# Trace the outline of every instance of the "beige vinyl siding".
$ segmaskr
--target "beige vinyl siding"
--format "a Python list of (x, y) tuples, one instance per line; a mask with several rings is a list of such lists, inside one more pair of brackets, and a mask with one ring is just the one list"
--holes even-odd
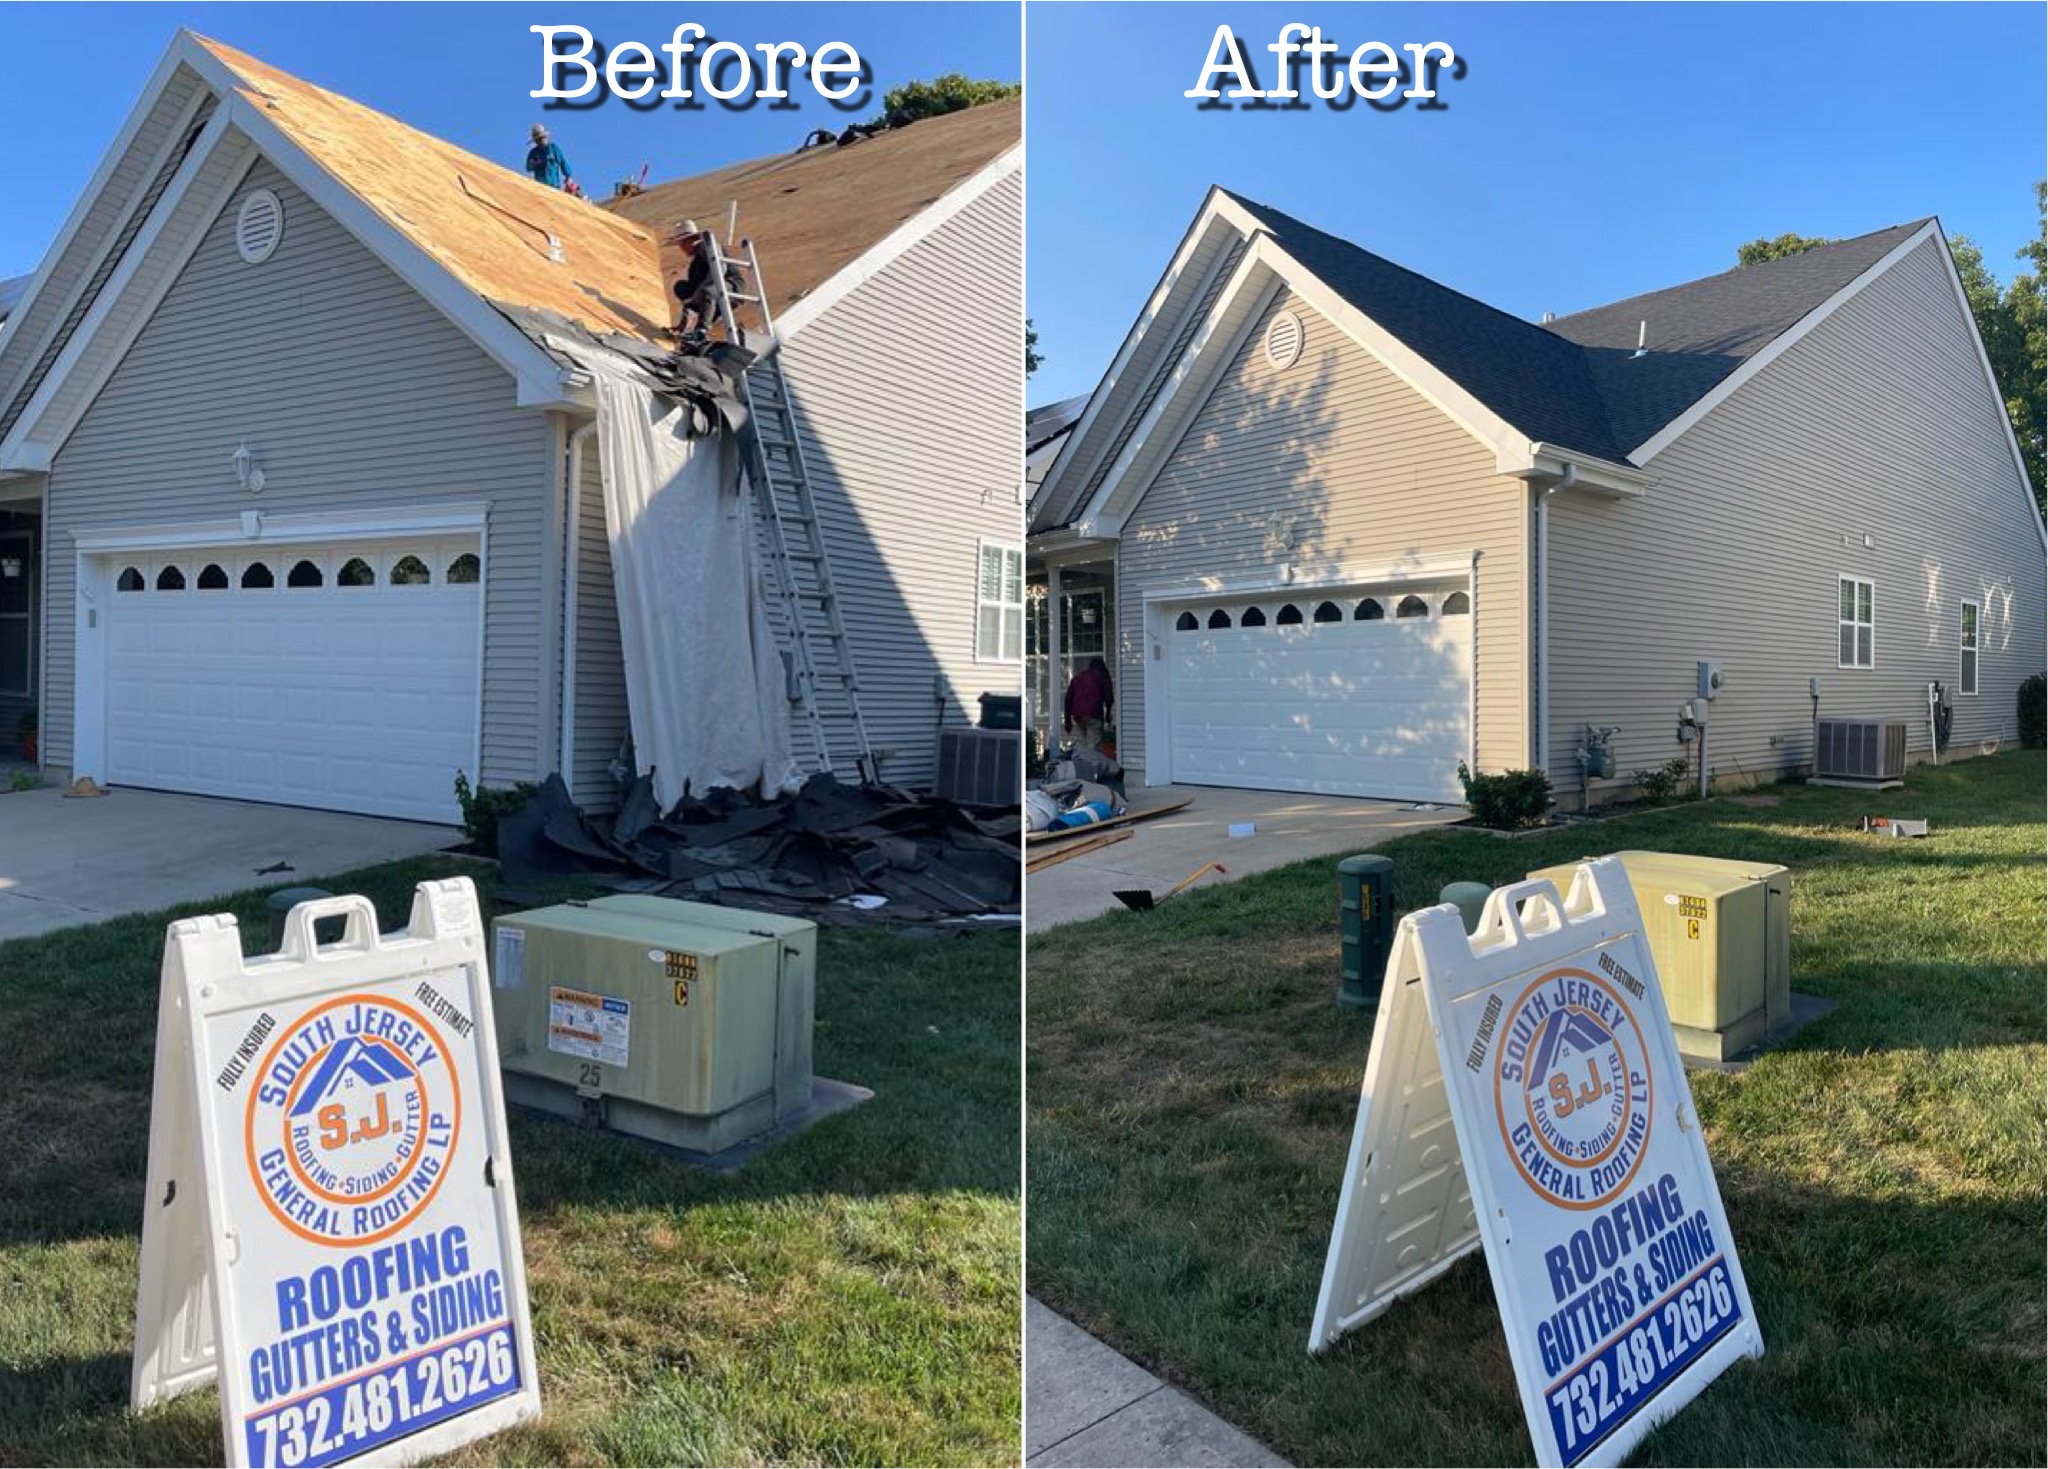
[[(1021, 691), (1022, 662), (977, 662), (974, 645), (978, 547), (983, 538), (1022, 548), (1019, 437), (1022, 420), (1022, 174), (1014, 170), (799, 332), (785, 348), (785, 363), (860, 681), (864, 719), (885, 780), (908, 786), (929, 785), (935, 778), (940, 685), (948, 723), (973, 722), (979, 693)], [(773, 279), (773, 241), (760, 241), (764, 271)], [(797, 751), (808, 755), (808, 736), (798, 728)]]
[(83, 287), (135, 207), (199, 89), (198, 79), (188, 68), (176, 70), (85, 213), (62, 255), (54, 263), (35, 301), (27, 310), (15, 313), (0, 331), (0, 417), (34, 368), (52, 334), (73, 308)]
[(576, 801), (593, 810), (611, 810), (617, 806), (616, 785), (609, 768), (629, 734), (628, 705), (606, 522), (598, 435), (586, 437), (581, 457), (577, 558), (573, 749), (564, 776)]
[[(542, 689), (554, 612), (543, 613), (543, 552), (552, 440), (547, 414), (516, 410), (512, 378), (269, 165), (259, 162), (209, 228), (201, 245), (57, 457), (48, 482), (48, 705), (45, 722), (51, 764), (68, 767), (72, 724), (75, 569), (70, 535), (84, 528), (220, 519), (252, 508), (275, 514), (412, 509), (437, 502), (488, 501), (482, 779), (492, 785), (536, 778), (544, 758)], [(231, 239), (235, 212), (248, 190), (272, 188), (283, 202), (287, 221), (278, 251), (261, 266), (242, 263)], [(229, 461), (243, 440), (258, 452), (268, 481), (258, 500), (239, 490)]]
[[(1294, 581), (1306, 587), (1339, 571), (1482, 554), (1475, 607), (1477, 754), (1487, 769), (1526, 764), (1526, 496), (1517, 481), (1498, 475), (1492, 453), (1310, 306), (1283, 289), (1256, 319), (1210, 395), (1125, 523), (1117, 557), (1118, 750), (1128, 769), (1144, 773), (1144, 595), (1202, 578), (1257, 581), (1292, 566)], [(1267, 324), (1281, 310), (1294, 311), (1306, 329), (1302, 352), (1291, 368), (1275, 369), (1263, 355)], [(1295, 545), (1286, 551), (1271, 542), (1267, 528), (1274, 513), (1294, 518)]]
[[(1822, 716), (1906, 719), (1911, 751), (1927, 750), (1926, 682), (1957, 688), (1959, 599), (1985, 603), (1978, 696), (1955, 696), (1955, 752), (2015, 734), (2015, 688), (2044, 664), (2043, 546), (2006, 441), (2002, 407), (1987, 392), (1968, 321), (1955, 300), (1938, 238), (1919, 245), (1648, 463), (1655, 484), (1641, 502), (1605, 503), (1559, 496), (1550, 528), (1552, 674), (1551, 773), (1563, 792), (1577, 792), (1575, 751), (1586, 723), (1615, 724), (1618, 780), (1688, 750), (1674, 739), (1677, 708), (1695, 693), (1697, 659), (1719, 658), (1727, 681), (1710, 715), (1710, 763), (1718, 776), (1774, 777), (1811, 761), (1809, 677), (1820, 678)], [(1876, 667), (1837, 668), (1837, 574), (1876, 582)]]

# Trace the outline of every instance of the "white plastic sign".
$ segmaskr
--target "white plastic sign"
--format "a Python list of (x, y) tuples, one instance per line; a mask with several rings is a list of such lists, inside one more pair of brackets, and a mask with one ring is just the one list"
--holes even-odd
[[(472, 883), (462, 878), (420, 884), (407, 931), (379, 937), (373, 906), (361, 896), (324, 899), (293, 908), (280, 953), (245, 962), (232, 916), (181, 920), (170, 927), (163, 967), (132, 1399), (136, 1409), (218, 1379), (229, 1465), (325, 1465), (371, 1456), (381, 1463), (414, 1462), (539, 1414), (539, 1396), (480, 916)], [(316, 919), (346, 917), (339, 943), (316, 945)]]
[(1390, 958), (1309, 1347), (1317, 1353), (1471, 1251), (1483, 1245), (1539, 1464), (1618, 1464), (1651, 1428), (1685, 1405), (1736, 1359), (1764, 1349), (1630, 885), (1616, 858), (1581, 865), (1567, 901), (1542, 879), (1496, 889), (1469, 941), (1456, 908), (1445, 904), (1404, 917)]

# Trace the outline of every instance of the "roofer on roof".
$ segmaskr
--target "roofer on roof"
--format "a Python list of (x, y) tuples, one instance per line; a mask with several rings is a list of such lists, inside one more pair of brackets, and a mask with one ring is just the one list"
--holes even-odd
[(535, 124), (531, 130), (532, 144), (526, 158), (526, 169), (530, 176), (546, 186), (573, 192), (573, 173), (563, 152), (551, 139), (548, 129), (543, 124)]

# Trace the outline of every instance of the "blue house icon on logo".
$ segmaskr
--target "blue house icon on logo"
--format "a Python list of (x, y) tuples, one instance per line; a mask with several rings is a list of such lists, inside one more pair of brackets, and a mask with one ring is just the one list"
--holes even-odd
[(416, 1075), (415, 1068), (400, 1054), (381, 1045), (371, 1045), (351, 1036), (334, 1047), (320, 1064), (291, 1110), (291, 1116), (298, 1117), (315, 1110), (351, 1081), (372, 1087), (409, 1079)]

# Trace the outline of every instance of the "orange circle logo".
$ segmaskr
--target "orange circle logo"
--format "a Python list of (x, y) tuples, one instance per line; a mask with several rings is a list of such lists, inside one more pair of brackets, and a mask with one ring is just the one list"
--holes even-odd
[(1493, 1081), (1497, 1118), (1510, 1155), (1524, 1180), (1545, 1200), (1572, 1209), (1593, 1209), (1619, 1195), (1632, 1179), (1646, 1151), (1651, 1127), (1651, 1088), (1644, 1038), (1624, 997), (1606, 980), (1586, 970), (1565, 967), (1537, 979), (1513, 1002), (1504, 1019)]
[(444, 1179), (460, 1128), (460, 1089), (448, 1051), (435, 1025), (409, 1005), (382, 995), (356, 994), (329, 1001), (285, 1027), (262, 1061), (244, 1120), (247, 1164), (266, 1207), (289, 1231), (315, 1243), (346, 1247), (373, 1242), (398, 1230), (428, 1204)]

